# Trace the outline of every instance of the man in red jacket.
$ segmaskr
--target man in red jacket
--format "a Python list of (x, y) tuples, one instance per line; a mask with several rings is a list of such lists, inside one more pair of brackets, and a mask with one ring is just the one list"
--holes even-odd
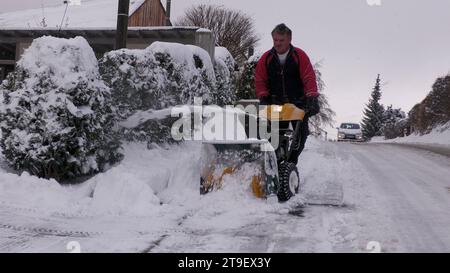
[[(309, 58), (304, 51), (291, 45), (292, 36), (292, 32), (284, 23), (276, 26), (272, 32), (273, 44), (273, 48), (263, 54), (257, 64), (255, 74), (255, 80), (256, 94), (260, 101), (260, 104), (281, 104), (289, 102), (294, 104), (298, 107), (306, 110), (306, 116), (302, 125), (301, 132), (300, 146), (298, 151), (293, 152), (289, 161), (297, 164), (298, 158), (304, 147), (309, 132), (308, 125), (308, 118), (320, 112), (318, 100), (319, 95), (316, 80), (315, 72)], [(280, 122), (280, 128), (288, 128), (289, 122)]]

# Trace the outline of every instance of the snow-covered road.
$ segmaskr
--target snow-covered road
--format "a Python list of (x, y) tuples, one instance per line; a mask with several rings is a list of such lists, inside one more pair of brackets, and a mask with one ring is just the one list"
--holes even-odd
[[(131, 214), (119, 206), (111, 211), (103, 210), (107, 203), (95, 199), (102, 194), (91, 192), (94, 188), (105, 195), (104, 180), (111, 180), (120, 172), (123, 179), (127, 170), (133, 174), (131, 182), (145, 180), (146, 169), (136, 164), (144, 159), (162, 161), (176, 159), (195, 162), (197, 146), (193, 145), (175, 148), (174, 156), (159, 160), (154, 153), (145, 158), (144, 153), (134, 159), (130, 156), (126, 157), (122, 169), (111, 170), (99, 178), (89, 180), (75, 191), (69, 191), (84, 197), (74, 202), (67, 202), (66, 188), (39, 188), (34, 183), (31, 189), (44, 197), (40, 199), (20, 200), (21, 191), (14, 188), (16, 184), (28, 185), (26, 181), (4, 184), (0, 193), (0, 252), (68, 252), (72, 245), (80, 246), (82, 252), (368, 252), (368, 243), (378, 246), (382, 252), (450, 252), (450, 158), (423, 150), (385, 144), (359, 144), (323, 142), (311, 139), (300, 161), (301, 175), (306, 182), (306, 190), (312, 192), (323, 183), (332, 180), (343, 182), (345, 206), (339, 207), (311, 205), (301, 206), (302, 197), (298, 197), (284, 204), (279, 204), (272, 198), (265, 200), (255, 199), (241, 181), (233, 181), (221, 191), (198, 197), (198, 180), (184, 184), (186, 189), (180, 189), (181, 181), (190, 179), (192, 172), (183, 171), (193, 168), (185, 163), (174, 166), (178, 172), (173, 173), (161, 167), (152, 170), (160, 181), (160, 190), (152, 184), (155, 195), (146, 204), (136, 192), (128, 191), (126, 195), (140, 200), (138, 205), (112, 191), (115, 201), (139, 208), (154, 208), (148, 213)], [(13, 177), (4, 170), (0, 178)], [(45, 195), (59, 201), (45, 202)], [(130, 153), (134, 155), (141, 149), (133, 148)], [(162, 205), (155, 203), (154, 198), (158, 199)], [(146, 192), (141, 187), (138, 192)], [(10, 190), (14, 195), (5, 193)]]
[(367, 183), (366, 190), (370, 191), (371, 198), (380, 205), (374, 210), (385, 217), (386, 222), (373, 223), (388, 229), (387, 235), (399, 241), (391, 246), (398, 246), (399, 250), (411, 252), (450, 252), (450, 161), (449, 157), (442, 156), (414, 148), (379, 144), (361, 145), (347, 151), (362, 165), (365, 177), (361, 178)]

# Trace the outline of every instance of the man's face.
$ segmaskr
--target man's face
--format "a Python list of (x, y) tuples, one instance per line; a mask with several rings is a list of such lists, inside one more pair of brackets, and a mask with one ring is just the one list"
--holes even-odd
[(289, 49), (291, 42), (291, 37), (287, 34), (274, 33), (272, 36), (273, 38), (274, 47), (275, 49), (278, 54), (282, 54), (286, 53)]

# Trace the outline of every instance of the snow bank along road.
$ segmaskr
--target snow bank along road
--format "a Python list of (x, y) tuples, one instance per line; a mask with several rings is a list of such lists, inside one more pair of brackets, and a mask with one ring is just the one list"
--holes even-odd
[[(91, 252), (367, 252), (371, 251), (392, 252), (450, 252), (450, 157), (409, 147), (381, 144), (329, 143), (311, 139), (302, 155), (299, 165), (306, 192), (314, 192), (329, 181), (343, 183), (345, 205), (341, 207), (302, 205), (305, 196), (299, 196), (282, 205), (272, 198), (260, 201), (251, 195), (244, 177), (231, 177), (223, 190), (200, 197), (198, 193), (198, 182), (195, 178), (195, 161), (198, 157), (198, 145), (182, 145), (169, 150), (147, 151), (138, 147), (130, 147), (123, 163), (104, 174), (94, 177), (75, 190), (53, 185), (45, 187), (41, 181), (29, 181), (30, 177), (8, 173), (5, 167), (0, 170), (0, 219), (0, 252), (68, 252), (72, 251)], [(154, 179), (165, 182), (155, 186)], [(133, 183), (140, 184), (133, 192)]]

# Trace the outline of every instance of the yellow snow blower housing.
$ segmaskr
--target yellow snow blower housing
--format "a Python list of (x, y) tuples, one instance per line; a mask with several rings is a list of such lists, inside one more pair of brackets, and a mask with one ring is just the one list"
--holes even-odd
[(259, 118), (264, 118), (271, 121), (303, 121), (305, 115), (305, 111), (295, 106), (294, 104), (287, 103), (283, 105), (269, 105), (263, 108), (259, 113)]

